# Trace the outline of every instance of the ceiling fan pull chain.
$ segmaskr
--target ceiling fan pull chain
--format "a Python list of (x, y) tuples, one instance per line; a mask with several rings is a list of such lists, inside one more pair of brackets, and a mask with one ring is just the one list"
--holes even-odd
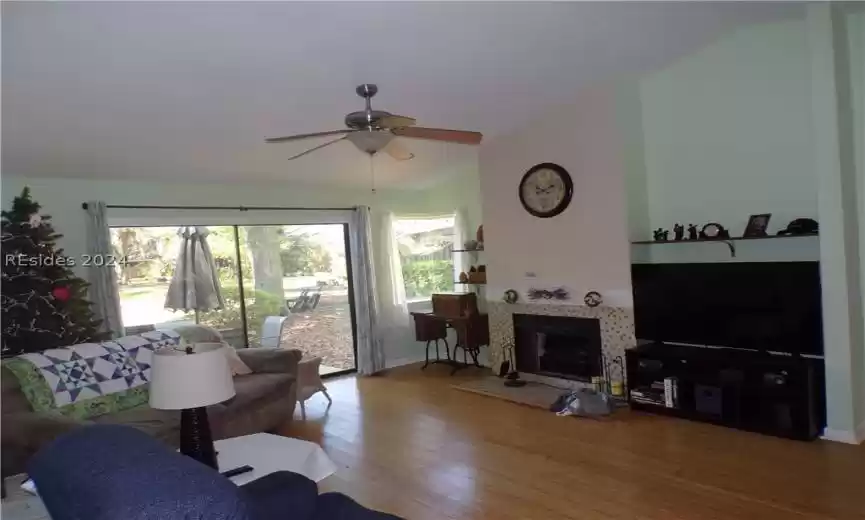
[(374, 161), (374, 154), (369, 153), (370, 176), (371, 182), (371, 191), (374, 196), (376, 193), (375, 175), (374, 166), (373, 159)]

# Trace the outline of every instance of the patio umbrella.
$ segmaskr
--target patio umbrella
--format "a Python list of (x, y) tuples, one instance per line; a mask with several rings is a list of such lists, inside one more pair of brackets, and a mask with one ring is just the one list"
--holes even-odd
[(165, 308), (175, 310), (196, 311), (196, 323), (198, 320), (198, 312), (220, 309), (224, 306), (224, 301), (221, 295), (217, 269), (206, 238), (209, 233), (206, 227), (192, 226), (187, 226), (180, 228), (178, 235), (182, 237), (180, 250), (178, 255), (174, 273), (166, 295)]

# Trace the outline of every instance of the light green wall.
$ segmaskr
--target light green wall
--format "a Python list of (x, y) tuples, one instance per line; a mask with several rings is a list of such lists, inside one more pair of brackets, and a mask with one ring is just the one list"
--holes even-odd
[(809, 68), (804, 20), (794, 20), (745, 27), (663, 69), (641, 79), (640, 86), (649, 220), (653, 229), (660, 227), (670, 229), (675, 222), (701, 224), (711, 221), (718, 221), (736, 235), (743, 233), (749, 214), (773, 213), (769, 231), (781, 230), (792, 218), (817, 216), (816, 182), (811, 163), (811, 140)]
[(650, 224), (645, 148), (645, 140), (643, 132), (643, 116), (639, 82), (634, 80), (621, 80), (616, 86), (615, 114), (617, 131), (620, 137), (622, 162), (624, 168), (628, 215), (628, 235), (630, 241), (646, 240), (650, 237), (652, 228)]
[[(846, 29), (849, 46), (850, 77), (852, 102), (854, 159), (856, 163), (856, 189), (858, 197), (859, 266), (860, 296), (865, 298), (865, 8), (860, 6), (857, 12), (849, 13), (846, 18)], [(860, 345), (858, 353), (861, 372), (858, 379), (859, 383), (855, 404), (859, 412), (860, 419), (859, 428), (865, 427), (865, 399), (865, 345)], [(865, 438), (865, 431), (860, 430), (859, 435)], [(865, 329), (860, 336), (865, 342)], [(860, 325), (865, 328), (865, 317)], [(859, 303), (865, 307), (865, 302)]]
[[(633, 262), (680, 262), (820, 260), (822, 272), (829, 436), (848, 441), (865, 436), (865, 318), (862, 311), (865, 288), (865, 13), (861, 7), (829, 3), (808, 5), (806, 18), (744, 27), (658, 71), (638, 79), (639, 101), (637, 108), (627, 89), (620, 89), (617, 102), (622, 113), (617, 122), (625, 135), (641, 122), (642, 150), (632, 143), (623, 152), (628, 170), (631, 237), (650, 238), (650, 229), (671, 228), (674, 223), (719, 221), (734, 235), (742, 234), (749, 214), (772, 212), (771, 233), (783, 227), (795, 217), (814, 217), (820, 222), (822, 236), (799, 240), (739, 243), (739, 257), (732, 259), (724, 246), (717, 244), (692, 244), (631, 247)], [(641, 153), (645, 157), (644, 169), (636, 159)]]
[(859, 226), (852, 116), (852, 89), (846, 24), (839, 5), (824, 3), (807, 5), (807, 23), (813, 131), (813, 168), (818, 174), (818, 193), (821, 229), (821, 284), (822, 288), (828, 429), (829, 436), (854, 440), (856, 427), (865, 421), (865, 382), (863, 370), (863, 311), (860, 281)]

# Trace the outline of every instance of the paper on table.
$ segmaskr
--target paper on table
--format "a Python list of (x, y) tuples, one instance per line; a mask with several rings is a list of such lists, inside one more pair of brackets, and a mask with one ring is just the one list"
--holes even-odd
[(231, 478), (232, 482), (241, 485), (278, 471), (290, 471), (301, 474), (317, 483), (336, 472), (336, 467), (321, 447), (311, 442), (263, 433), (215, 441), (215, 447), (218, 452), (218, 460), (220, 472), (246, 465), (253, 466), (253, 471), (240, 474)]

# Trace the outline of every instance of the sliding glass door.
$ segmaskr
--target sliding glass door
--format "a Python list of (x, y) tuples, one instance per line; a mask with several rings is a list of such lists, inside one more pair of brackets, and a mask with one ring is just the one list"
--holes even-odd
[(194, 311), (173, 310), (167, 307), (166, 297), (179, 265), (183, 238), (179, 232), (182, 226), (142, 227), (112, 227), (112, 241), (117, 255), (125, 260), (117, 266), (123, 322), (128, 334), (187, 323), (207, 324), (219, 330), (227, 342), (236, 347), (276, 346), (303, 350), (305, 358), (322, 357), (321, 373), (327, 374), (351, 371), (356, 368), (355, 354), (354, 313), (351, 290), (350, 255), (345, 224), (303, 224), (305, 225), (206, 226), (206, 240), (212, 257), (223, 305), (221, 309)]
[(349, 296), (349, 261), (346, 237), (346, 226), (342, 224), (316, 225), (250, 226), (241, 229), (240, 240), (243, 261), (251, 265), (253, 277), (243, 279), (243, 289), (247, 296), (246, 317), (250, 344), (266, 340), (273, 329), (265, 326), (266, 316), (273, 316), (276, 308), (283, 317), (279, 344), (289, 348), (300, 348), (306, 357), (322, 357), (322, 373), (335, 373), (356, 369), (352, 306)]
[(156, 328), (198, 323), (210, 324), (222, 331), (231, 344), (244, 346), (242, 315), (240, 311), (238, 272), (233, 226), (209, 226), (207, 240), (214, 257), (220, 289), (225, 302), (223, 309), (202, 312), (175, 310), (166, 305), (170, 283), (175, 276), (183, 238), (180, 232), (181, 226), (162, 226), (157, 227), (124, 227), (111, 229), (112, 244), (117, 258), (122, 259), (116, 267), (119, 285), (122, 321), (127, 332), (131, 334)]

